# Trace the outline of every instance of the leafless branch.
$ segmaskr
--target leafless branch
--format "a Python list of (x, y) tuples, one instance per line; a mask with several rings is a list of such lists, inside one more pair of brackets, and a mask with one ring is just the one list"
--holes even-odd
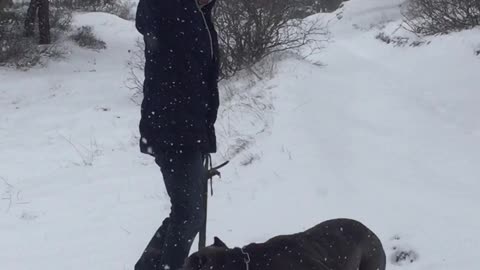
[(229, 78), (241, 70), (251, 70), (253, 65), (269, 56), (280, 52), (296, 50), (308, 47), (314, 51), (320, 49), (323, 42), (328, 39), (328, 32), (325, 24), (318, 20), (298, 18), (299, 5), (293, 4), (289, 1), (281, 0), (259, 0), (255, 1), (243, 0), (226, 0), (218, 2), (214, 15), (219, 33), (219, 40), (221, 52), (221, 72), (222, 78)]
[(471, 28), (480, 25), (480, 0), (410, 0), (406, 11), (404, 14), (404, 18), (405, 28), (410, 31), (423, 35), (428, 35), (445, 34), (454, 31), (458, 31)]

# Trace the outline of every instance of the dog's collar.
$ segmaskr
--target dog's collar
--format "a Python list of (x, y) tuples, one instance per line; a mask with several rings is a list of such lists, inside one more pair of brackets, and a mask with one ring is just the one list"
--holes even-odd
[(242, 248), (240, 248), (240, 250), (243, 256), (243, 260), (245, 264), (246, 268), (246, 270), (250, 270), (250, 265), (251, 259), (249, 253), (245, 251), (244, 247)]

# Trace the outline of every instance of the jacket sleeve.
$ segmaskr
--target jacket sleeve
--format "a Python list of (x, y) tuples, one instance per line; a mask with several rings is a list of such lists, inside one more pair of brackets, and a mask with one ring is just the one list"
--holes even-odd
[(212, 126), (216, 123), (219, 106), (220, 101), (219, 100), (218, 81), (220, 72), (220, 53), (218, 39), (218, 35), (212, 20), (212, 11), (213, 5), (216, 1), (211, 1), (204, 9), (204, 13), (207, 20), (207, 23), (212, 40), (214, 53), (214, 58), (213, 65), (209, 71), (209, 85), (210, 91), (208, 111), (208, 116), (207, 114), (209, 124)]
[(167, 28), (161, 26), (166, 26), (165, 21), (171, 20), (173, 15), (175, 12), (175, 1), (173, 0), (164, 1), (156, 0), (140, 0), (137, 6), (136, 17), (135, 24), (137, 29), (142, 35), (146, 35), (148, 33), (157, 31), (168, 30)]

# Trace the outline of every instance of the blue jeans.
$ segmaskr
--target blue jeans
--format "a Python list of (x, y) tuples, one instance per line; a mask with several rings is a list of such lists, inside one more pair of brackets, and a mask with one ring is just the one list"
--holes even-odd
[(165, 269), (176, 270), (180, 269), (188, 255), (194, 239), (199, 232), (206, 218), (205, 214), (204, 195), (204, 189), (207, 182), (207, 170), (203, 163), (203, 154), (199, 152), (180, 153), (171, 151), (173, 152), (164, 152), (157, 155), (155, 161), (160, 167), (163, 175), (165, 186), (171, 202), (171, 211), (169, 216), (165, 219), (160, 227), (150, 241), (141, 257), (135, 266), (135, 270), (163, 270)]

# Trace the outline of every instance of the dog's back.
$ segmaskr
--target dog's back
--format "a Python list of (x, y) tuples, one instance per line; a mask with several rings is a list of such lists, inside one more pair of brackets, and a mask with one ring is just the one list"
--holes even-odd
[(321, 261), (330, 269), (367, 270), (384, 270), (386, 262), (384, 250), (380, 240), (373, 232), (360, 222), (348, 219), (336, 219), (325, 221), (301, 234), (304, 243), (310, 243), (310, 251), (317, 254), (311, 254)]
[[(273, 238), (265, 243), (266, 247), (278, 249), (285, 248), (293, 250), (292, 260), (297, 261), (301, 261), (303, 266), (308, 265), (311, 269), (360, 270), (384, 270), (386, 262), (384, 250), (378, 237), (369, 229), (361, 223), (357, 221), (348, 219), (335, 219), (321, 223), (314, 227), (304, 232), (292, 235), (280, 236)], [(294, 269), (301, 269), (300, 264), (299, 266)]]

